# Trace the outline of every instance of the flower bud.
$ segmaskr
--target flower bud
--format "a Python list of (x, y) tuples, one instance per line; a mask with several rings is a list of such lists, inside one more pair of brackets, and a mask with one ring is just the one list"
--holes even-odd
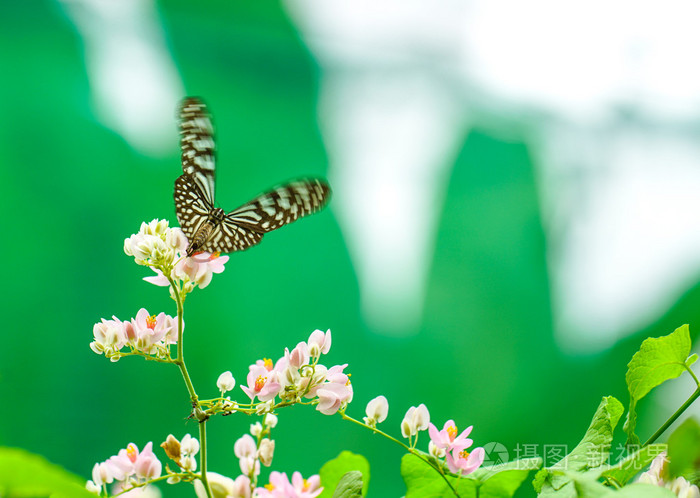
[(181, 454), (181, 446), (179, 441), (171, 434), (169, 434), (165, 442), (161, 443), (161, 448), (163, 448), (166, 454), (170, 459), (174, 461), (179, 465)]
[(265, 438), (260, 442), (260, 446), (258, 450), (258, 457), (263, 465), (267, 467), (271, 465), (274, 453), (275, 441)]

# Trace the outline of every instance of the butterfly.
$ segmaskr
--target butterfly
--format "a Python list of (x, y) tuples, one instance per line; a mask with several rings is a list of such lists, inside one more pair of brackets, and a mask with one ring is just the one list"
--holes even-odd
[(331, 193), (329, 185), (324, 180), (312, 178), (293, 181), (270, 190), (228, 213), (215, 206), (215, 146), (212, 123), (204, 103), (196, 97), (188, 97), (181, 103), (179, 115), (183, 173), (175, 182), (174, 197), (177, 217), (181, 228), (189, 240), (187, 256), (202, 251), (227, 253), (244, 250), (259, 243), (265, 233), (279, 228), (309, 214), (317, 212), (327, 204)]

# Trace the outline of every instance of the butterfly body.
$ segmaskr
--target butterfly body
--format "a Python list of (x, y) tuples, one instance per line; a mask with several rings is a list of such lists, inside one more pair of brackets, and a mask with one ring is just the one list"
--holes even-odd
[(203, 102), (196, 98), (189, 98), (184, 100), (180, 110), (180, 125), (183, 175), (176, 179), (174, 196), (176, 207), (176, 212), (181, 228), (190, 242), (187, 252), (188, 257), (199, 251), (227, 253), (246, 249), (260, 242), (264, 233), (274, 230), (323, 208), (330, 198), (330, 188), (325, 181), (313, 178), (297, 180), (275, 188), (258, 196), (252, 200), (227, 214), (222, 208), (214, 208), (215, 170), (213, 128)]
[(215, 208), (210, 213), (207, 219), (201, 224), (197, 228), (193, 235), (187, 250), (187, 257), (201, 250), (212, 234), (223, 220), (225, 216), (224, 210), (220, 208)]

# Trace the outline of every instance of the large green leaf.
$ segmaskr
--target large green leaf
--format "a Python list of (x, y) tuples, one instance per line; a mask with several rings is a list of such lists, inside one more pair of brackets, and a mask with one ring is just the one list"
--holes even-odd
[(638, 473), (642, 470), (647, 468), (653, 459), (666, 449), (666, 444), (655, 444), (643, 447), (614, 465), (599, 469), (597, 473), (596, 478), (602, 477), (612, 481), (618, 485), (624, 485)]
[[(359, 471), (362, 491), (362, 495), (366, 495), (368, 487), (370, 475), (369, 463), (364, 456), (347, 451), (342, 451), (336, 459), (331, 460), (324, 464), (320, 471), (321, 484), (325, 488), (319, 498), (330, 498), (336, 496), (335, 493), (342, 480), (341, 492), (347, 493), (357, 485), (358, 480), (356, 474), (346, 477), (348, 473), (355, 471)], [(353, 496), (351, 495), (341, 495), (344, 496)]]
[(668, 473), (670, 479), (683, 475), (695, 473), (700, 467), (700, 426), (695, 418), (689, 418), (682, 423), (669, 437), (668, 442)]
[(589, 427), (580, 443), (564, 458), (552, 466), (541, 470), (536, 476), (533, 485), (538, 493), (545, 491), (556, 491), (567, 485), (572, 480), (563, 472), (584, 471), (603, 466), (608, 459), (614, 430), (624, 410), (623, 405), (615, 398), (611, 396), (603, 398), (593, 418)]
[(540, 458), (524, 459), (489, 467), (483, 467), (471, 474), (463, 477), (447, 476), (449, 483), (432, 467), (415, 455), (407, 454), (402, 458), (401, 467), (401, 472), (407, 487), (406, 498), (415, 498), (424, 497), (431, 498), (455, 496), (453, 489), (463, 498), (475, 497), (486, 498), (510, 498), (521, 485), (531, 471), (540, 467), (542, 463)]
[(0, 496), (9, 498), (22, 497), (85, 498), (95, 498), (94, 494), (88, 492), (85, 488), (85, 480), (48, 461), (41, 456), (16, 448), (2, 447), (0, 453)]
[(649, 338), (643, 341), (639, 351), (634, 355), (628, 365), (626, 380), (630, 397), (630, 404), (628, 416), (624, 429), (628, 436), (627, 445), (640, 445), (640, 440), (635, 433), (636, 421), (636, 404), (654, 388), (666, 381), (677, 377), (687, 370), (691, 364), (697, 360), (697, 354), (689, 357), (691, 345), (688, 324), (678, 327), (672, 334), (658, 338)]
[(333, 494), (333, 498), (359, 498), (362, 496), (363, 488), (363, 484), (362, 473), (359, 471), (351, 471), (342, 476)]

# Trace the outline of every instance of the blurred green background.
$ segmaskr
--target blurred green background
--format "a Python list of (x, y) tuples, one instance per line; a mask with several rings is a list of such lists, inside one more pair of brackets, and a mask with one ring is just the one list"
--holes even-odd
[[(69, 4), (33, 1), (3, 4), (0, 19), (0, 93), (0, 144), (5, 273), (0, 354), (0, 394), (4, 407), (0, 443), (33, 451), (88, 479), (94, 462), (104, 460), (133, 440), (138, 446), (198, 431), (195, 422), (184, 420), (189, 412), (187, 393), (176, 368), (131, 358), (113, 364), (89, 350), (93, 324), (103, 317), (132, 318), (141, 307), (175, 315), (175, 307), (165, 291), (140, 280), (150, 274), (122, 253), (123, 241), (144, 221), (165, 217), (175, 226), (172, 186), (180, 171), (175, 109), (182, 95), (200, 95), (209, 103), (218, 131), (218, 202), (230, 210), (276, 182), (304, 175), (326, 176), (332, 166), (318, 123), (318, 88), (323, 72), (281, 4), (264, 2), (186, 2), (170, 0), (157, 3), (157, 15), (184, 91), (169, 104), (171, 128), (157, 153), (140, 149), (97, 117), (95, 82), (90, 80), (84, 40), (68, 12)], [(200, 397), (215, 397), (217, 375), (228, 369), (243, 383), (248, 365), (260, 357), (278, 357), (317, 328), (334, 332), (328, 364), (348, 363), (356, 396), (347, 413), (361, 419), (366, 402), (382, 393), (390, 400), (390, 413), (383, 429), (395, 435), (407, 408), (425, 402), (437, 426), (452, 417), (461, 428), (473, 424), (475, 445), (500, 442), (515, 456), (517, 445), (565, 444), (574, 445), (582, 435), (602, 395), (612, 394), (627, 403), (624, 379), (626, 364), (645, 336), (667, 334), (683, 323), (697, 324), (699, 292), (695, 285), (651, 325), (597, 354), (562, 353), (555, 340), (550, 279), (536, 172), (525, 126), (476, 126), (463, 130), (439, 214), (419, 327), (409, 333), (383, 333), (362, 317), (359, 281), (334, 208), (269, 235), (255, 249), (231, 256), (225, 272), (186, 300), (186, 359)], [(345, 448), (367, 456), (371, 464), (370, 496), (400, 496), (405, 492), (399, 472), (401, 449), (335, 417), (325, 417), (306, 407), (281, 411), (273, 469), (310, 475)], [(210, 470), (235, 476), (239, 473), (232, 445), (255, 419), (237, 415), (210, 422)], [(645, 404), (639, 431), (643, 438), (673, 409)], [(186, 485), (164, 489), (165, 496), (192, 496)]]

